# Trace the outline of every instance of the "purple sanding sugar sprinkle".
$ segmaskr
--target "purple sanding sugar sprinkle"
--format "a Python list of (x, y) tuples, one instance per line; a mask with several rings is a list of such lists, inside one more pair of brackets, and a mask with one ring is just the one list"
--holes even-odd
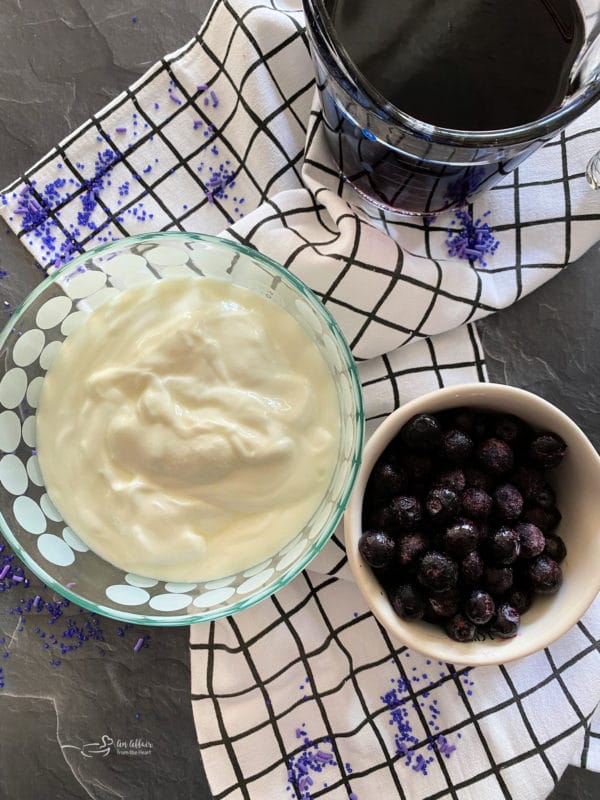
[(137, 641), (133, 648), (133, 652), (138, 652), (142, 647), (144, 643), (144, 638), (140, 637)]
[(3, 580), (7, 575), (10, 569), (10, 564), (6, 563), (3, 567), (0, 573), (0, 580)]
[(123, 126), (118, 126), (120, 127), (115, 128), (115, 132), (119, 134), (124, 134), (127, 132), (127, 128)]
[(216, 94), (213, 89), (210, 91), (210, 95), (212, 102), (212, 107), (215, 108), (218, 106), (219, 102)]
[(207, 90), (208, 89), (208, 85), (206, 84), (199, 84), (201, 85), (197, 85), (196, 88), (198, 92), (203, 92)]
[(485, 217), (489, 216), (490, 212), (486, 211), (481, 217), (474, 220), (469, 212), (463, 209), (455, 210), (456, 220), (451, 221), (452, 226), (457, 221), (463, 226), (459, 229), (453, 228), (448, 229), (448, 237), (445, 243), (448, 249), (448, 256), (479, 262), (483, 267), (488, 266), (484, 256), (494, 254), (500, 243), (493, 234), (488, 223), (483, 221)]
[(299, 752), (291, 756), (288, 761), (288, 791), (293, 788), (301, 800), (311, 800), (311, 789), (315, 784), (318, 775), (327, 767), (336, 765), (336, 759), (331, 752), (320, 749), (318, 745), (312, 742), (306, 731), (296, 728), (296, 737), (303, 740), (302, 748)]
[(182, 102), (171, 90), (168, 95), (172, 102), (176, 103), (176, 104), (181, 106)]

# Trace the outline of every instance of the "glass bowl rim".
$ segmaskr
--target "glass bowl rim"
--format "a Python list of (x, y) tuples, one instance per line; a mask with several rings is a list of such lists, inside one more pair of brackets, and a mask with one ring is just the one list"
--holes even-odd
[(350, 471), (345, 485), (329, 523), (311, 543), (303, 555), (283, 572), (274, 584), (255, 591), (235, 603), (233, 607), (211, 609), (195, 614), (166, 616), (162, 617), (113, 609), (80, 596), (51, 576), (36, 560), (23, 550), (0, 510), (0, 531), (20, 560), (50, 589), (77, 605), (90, 611), (115, 620), (157, 627), (176, 627), (211, 621), (248, 609), (278, 591), (296, 577), (320, 551), (330, 538), (342, 518), (359, 470), (364, 442), (364, 408), (358, 369), (347, 342), (332, 314), (304, 282), (273, 259), (246, 245), (219, 236), (183, 231), (161, 231), (130, 236), (92, 248), (77, 255), (67, 263), (46, 277), (16, 307), (0, 333), (0, 350), (4, 345), (19, 319), (40, 296), (62, 276), (72, 271), (96, 256), (106, 254), (152, 240), (191, 240), (234, 251), (262, 263), (306, 299), (328, 327), (336, 342), (349, 376), (356, 413), (357, 432)]
[(551, 112), (531, 122), (508, 128), (485, 131), (477, 131), (448, 128), (427, 123), (403, 111), (389, 101), (375, 88), (355, 65), (344, 46), (340, 42), (322, 0), (302, 0), (306, 26), (313, 35), (322, 57), (324, 50), (329, 60), (344, 71), (345, 75), (362, 91), (381, 108), (384, 108), (391, 120), (436, 143), (451, 146), (497, 147), (502, 146), (508, 147), (535, 141), (544, 136), (555, 135), (600, 99), (600, 71), (596, 73), (586, 88), (575, 93), (568, 102)]

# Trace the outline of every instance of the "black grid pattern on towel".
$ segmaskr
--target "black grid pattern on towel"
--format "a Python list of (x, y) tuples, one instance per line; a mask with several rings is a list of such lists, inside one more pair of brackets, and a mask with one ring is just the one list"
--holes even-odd
[[(81, 251), (122, 236), (158, 230), (192, 230), (224, 234), (260, 249), (303, 278), (335, 315), (359, 362), (370, 432), (392, 408), (431, 389), (465, 381), (485, 380), (485, 368), (473, 321), (522, 297), (585, 251), (599, 237), (600, 193), (590, 193), (584, 179), (585, 164), (598, 147), (600, 112), (592, 110), (472, 206), (474, 217), (490, 209), (490, 222), (501, 246), (487, 268), (448, 259), (445, 242), (451, 219), (448, 214), (427, 222), (394, 218), (375, 209), (355, 207), (352, 189), (342, 183), (324, 144), (322, 114), (317, 100), (299, 0), (216, 0), (200, 33), (178, 52), (162, 60), (128, 90), (88, 121), (5, 191), (0, 213), (41, 264), (52, 269), (57, 254)], [(596, 609), (546, 653), (504, 669), (476, 670), (471, 689), (471, 672), (439, 664), (435, 680), (419, 686), (412, 675), (435, 671), (419, 656), (393, 644), (365, 608), (349, 577), (340, 531), (304, 575), (272, 599), (232, 620), (192, 629), (193, 708), (207, 771), (217, 799), (284, 797), (289, 759), (301, 749), (292, 732), (305, 716), (317, 741), (328, 739), (337, 764), (327, 789), (311, 789), (311, 796), (404, 797), (410, 798), (523, 797), (545, 796), (574, 752), (583, 745), (582, 764), (588, 764), (599, 732), (585, 726), (593, 710), (600, 673)], [(407, 764), (395, 747), (382, 681), (403, 678), (417, 754), (433, 758), (427, 778)], [(16, 207), (24, 187), (44, 212), (34, 226), (24, 227)], [(221, 197), (210, 192), (210, 174), (226, 163), (231, 181)], [(427, 693), (440, 695), (439, 731), (434, 730), (427, 715)], [(458, 746), (448, 760), (426, 737), (442, 734)], [(95, 203), (91, 225), (81, 221), (81, 211), (91, 194)], [(114, 155), (92, 175), (94, 157), (108, 150)], [(60, 177), (66, 188), (50, 198), (46, 187)], [(298, 676), (310, 685), (305, 700), (295, 689)], [(330, 669), (334, 672), (330, 685), (318, 686)]]

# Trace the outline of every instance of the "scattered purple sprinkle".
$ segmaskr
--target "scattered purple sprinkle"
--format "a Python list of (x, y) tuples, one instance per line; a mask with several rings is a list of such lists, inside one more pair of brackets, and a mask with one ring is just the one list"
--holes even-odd
[(138, 23), (136, 22), (138, 21), (136, 16), (133, 16), (132, 19), (132, 23), (134, 24)]
[(454, 212), (456, 219), (449, 224), (454, 225), (457, 221), (463, 226), (459, 229), (453, 228), (447, 229), (448, 237), (445, 243), (448, 249), (448, 256), (478, 262), (485, 268), (487, 264), (485, 255), (494, 255), (500, 243), (493, 234), (489, 224), (482, 220), (490, 215), (490, 211), (486, 211), (481, 217), (474, 220), (469, 212), (464, 209), (459, 209)]
[(219, 105), (219, 101), (216, 94), (213, 89), (210, 91), (210, 95), (212, 102), (212, 107), (215, 108)]
[(10, 564), (6, 563), (0, 572), (0, 580), (3, 580), (7, 575), (10, 569)]
[(118, 126), (120, 127), (115, 128), (115, 132), (119, 134), (123, 134), (127, 133), (127, 128), (123, 126)]
[(177, 104), (177, 105), (181, 105), (182, 101), (173, 93), (175, 92), (170, 91), (168, 95), (171, 101)]
[(145, 637), (140, 637), (137, 641), (133, 648), (133, 651), (137, 653), (143, 646), (145, 642)]

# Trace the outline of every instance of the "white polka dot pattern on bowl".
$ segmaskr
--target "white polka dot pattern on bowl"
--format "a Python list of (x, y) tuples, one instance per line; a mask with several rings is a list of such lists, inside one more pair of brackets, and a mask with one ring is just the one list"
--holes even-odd
[[(6, 410), (0, 413), (0, 450), (10, 453), (17, 449), (21, 436), (21, 424), (18, 415), (13, 411)], [(23, 425), (23, 437), (27, 443), (25, 437), (25, 422)]]
[(120, 585), (112, 585), (106, 588), (106, 595), (108, 599), (120, 605), (131, 606), (138, 606), (148, 602), (150, 598), (149, 593), (143, 589), (125, 584)]
[(45, 330), (50, 329), (62, 322), (69, 313), (72, 307), (72, 302), (68, 296), (60, 295), (50, 299), (43, 304), (38, 311), (36, 317), (36, 325), (41, 329)]
[(68, 545), (75, 550), (79, 552), (87, 552), (89, 548), (81, 539), (78, 535), (73, 532), (71, 528), (67, 526), (63, 529), (62, 534), (63, 538)]
[(43, 557), (55, 565), (64, 567), (73, 564), (75, 560), (75, 556), (73, 551), (65, 541), (54, 534), (45, 533), (38, 537), (37, 542), (38, 548)]
[(36, 535), (43, 533), (46, 529), (47, 525), (46, 519), (40, 507), (32, 498), (25, 496), (18, 496), (13, 504), (13, 512), (16, 519), (20, 526), (30, 533)]
[(6, 372), (0, 382), (0, 404), (6, 409), (13, 409), (19, 405), (25, 396), (27, 389), (27, 373), (20, 367), (14, 367)]
[(46, 338), (44, 332), (38, 329), (30, 329), (21, 335), (15, 344), (12, 354), (14, 363), (18, 366), (22, 367), (29, 366), (38, 358), (44, 347)]
[(14, 495), (22, 495), (26, 490), (29, 482), (27, 472), (21, 460), (15, 455), (10, 454), (0, 458), (0, 482), (8, 492)]
[(152, 597), (149, 602), (150, 607), (158, 611), (174, 611), (183, 609), (191, 604), (192, 598), (190, 595), (184, 594), (167, 593)]

